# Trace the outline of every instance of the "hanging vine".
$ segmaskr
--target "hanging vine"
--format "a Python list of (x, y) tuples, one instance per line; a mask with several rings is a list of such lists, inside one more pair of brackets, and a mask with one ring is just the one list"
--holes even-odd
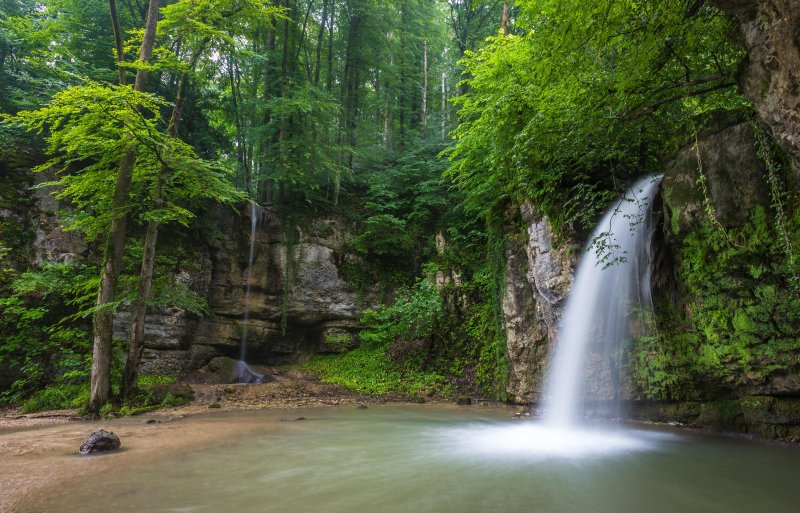
[(696, 182), (702, 194), (703, 198), (704, 211), (713, 224), (725, 237), (729, 244), (738, 248), (743, 248), (745, 245), (734, 241), (725, 228), (720, 222), (716, 215), (716, 211), (710, 199), (707, 186), (707, 178), (704, 172), (697, 133), (694, 133), (695, 142), (694, 146), (698, 167), (698, 178)]
[(785, 202), (788, 196), (781, 176), (781, 166), (777, 161), (764, 131), (757, 122), (752, 120), (751, 124), (755, 137), (757, 155), (765, 165), (767, 181), (769, 185), (771, 206), (774, 213), (775, 228), (780, 240), (781, 247), (786, 257), (787, 270), (789, 275), (790, 285), (796, 294), (800, 289), (800, 277), (796, 271), (794, 250), (788, 228)]

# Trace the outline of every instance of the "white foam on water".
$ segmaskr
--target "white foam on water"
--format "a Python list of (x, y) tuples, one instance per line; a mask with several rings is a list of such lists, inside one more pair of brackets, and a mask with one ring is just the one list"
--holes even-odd
[(547, 459), (581, 459), (616, 456), (623, 454), (659, 450), (666, 442), (680, 439), (676, 434), (619, 428), (575, 427), (569, 428), (536, 421), (518, 421), (513, 424), (474, 424), (464, 427), (438, 429), (435, 435), (439, 442), (451, 456), (467, 458), (506, 459), (537, 461)]

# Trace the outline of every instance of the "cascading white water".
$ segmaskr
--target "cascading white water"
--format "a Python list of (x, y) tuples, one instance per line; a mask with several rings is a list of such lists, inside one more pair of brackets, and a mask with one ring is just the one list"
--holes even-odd
[(563, 427), (571, 427), (583, 416), (583, 386), (586, 378), (587, 354), (590, 345), (597, 344), (605, 348), (606, 354), (617, 345), (630, 338), (634, 311), (653, 310), (650, 288), (651, 246), (653, 231), (651, 219), (652, 204), (662, 177), (649, 177), (639, 181), (618, 201), (608, 210), (592, 235), (589, 245), (579, 263), (561, 321), (544, 395), (544, 419), (547, 424)]
[(245, 362), (247, 350), (247, 346), (249, 330), (250, 306), (251, 286), (255, 249), (256, 232), (258, 224), (258, 206), (252, 203), (250, 212), (251, 222), (251, 230), (250, 234), (248, 264), (246, 276), (245, 304), (243, 320), (242, 333), (240, 344), (240, 355), (235, 367), (236, 382), (241, 383), (262, 383), (264, 380), (264, 376), (252, 370)]
[[(588, 353), (598, 357), (602, 352), (608, 356), (608, 378), (603, 384), (611, 388), (616, 385), (611, 367), (613, 350), (637, 333), (637, 313), (652, 308), (650, 285), (652, 226), (652, 206), (661, 178), (651, 177), (639, 181), (619, 200), (606, 213), (592, 236), (592, 241), (580, 261), (562, 319), (546, 383), (544, 416), (533, 421), (514, 423), (498, 426), (475, 424), (465, 428), (443, 430), (444, 438), (456, 445), (455, 449), (467, 457), (479, 458), (484, 456), (521, 458), (526, 461), (557, 459), (579, 460), (583, 459), (612, 458), (616, 455), (655, 450), (668, 440), (654, 438), (650, 432), (630, 429), (619, 426), (585, 425), (578, 422), (583, 414)], [(596, 373), (598, 360), (592, 360), (592, 370)]]
[(248, 264), (246, 278), (246, 286), (242, 336), (240, 343), (240, 361), (244, 362), (246, 357), (247, 342), (249, 330), (250, 301), (252, 272), (257, 224), (257, 206), (251, 203), (251, 228), (249, 244), (249, 251)]

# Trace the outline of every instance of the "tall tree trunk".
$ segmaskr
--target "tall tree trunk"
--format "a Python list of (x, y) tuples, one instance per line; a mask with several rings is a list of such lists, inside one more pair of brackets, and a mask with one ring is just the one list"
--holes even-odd
[(428, 47), (427, 40), (424, 41), (423, 62), (423, 84), (422, 88), (421, 115), (422, 117), (421, 122), (423, 127), (427, 125), (427, 110), (428, 88)]
[(297, 48), (294, 55), (294, 58), (291, 64), (292, 76), (296, 70), (299, 63), (299, 59), (301, 52), (306, 45), (307, 27), (310, 14), (314, 4), (315, 0), (309, 0), (302, 27), (300, 34), (300, 38), (297, 44)]
[(507, 0), (503, 5), (502, 16), (501, 21), (501, 25), (504, 36), (508, 36), (510, 33), (510, 6)]
[[(288, 178), (287, 173), (287, 157), (286, 152), (287, 122), (286, 116), (282, 110), (279, 121), (279, 135), (278, 139), (279, 151), (279, 163), (281, 175), (279, 185), (279, 196), (278, 200), (283, 203), (286, 199), (285, 194), (286, 183)], [(287, 74), (289, 63), (289, 20), (287, 17), (284, 21), (280, 84), (280, 94), (281, 98), (286, 99), (288, 88), (288, 78)]]
[[(146, 309), (150, 296), (154, 274), (155, 256), (160, 222), (153, 220), (149, 220), (147, 228), (144, 245), (144, 250), (137, 291), (132, 313), (131, 336), (122, 383), (122, 397), (129, 400), (132, 396), (136, 386), (144, 343)], [(173, 139), (177, 137), (178, 127), (182, 117), (189, 74), (194, 68), (209, 40), (205, 39), (190, 58), (188, 65), (189, 72), (184, 72), (181, 76), (175, 102), (166, 133), (167, 139)], [(157, 211), (164, 208), (163, 190), (170, 171), (166, 164), (162, 163), (159, 172), (153, 193), (153, 209)]]
[(115, 0), (109, 0), (109, 8), (115, 42), (115, 46), (118, 74), (118, 80), (120, 85), (126, 85), (126, 71), (123, 65), (124, 61), (124, 49), (123, 45), (122, 32), (120, 24)]
[(234, 61), (234, 55), (230, 54), (228, 60), (228, 71), (231, 90), (231, 99), (234, 116), (236, 132), (235, 139), (237, 147), (237, 158), (239, 165), (244, 171), (244, 182), (246, 190), (252, 195), (253, 194), (251, 181), (252, 175), (247, 157), (246, 151), (245, 140), (239, 102), (240, 94), (240, 89), (239, 82), (236, 77)]
[(335, 0), (331, 0), (330, 13), (330, 20), (328, 26), (328, 45), (327, 68), (326, 87), (326, 91), (330, 93), (332, 91), (333, 77), (333, 50), (335, 11)]
[(324, 37), (328, 14), (328, 8), (329, 0), (323, 0), (323, 4), (320, 27), (318, 32), (317, 39), (316, 54), (313, 81), (315, 85), (319, 85), (320, 78), (321, 56), (321, 52), (324, 40)]
[(441, 136), (441, 140), (444, 141), (446, 136), (447, 114), (447, 81), (446, 83), (447, 76), (446, 72), (442, 70), (441, 79), (441, 107), (440, 120)]
[[(113, 313), (109, 306), (115, 299), (117, 281), (120, 273), (126, 235), (126, 217), (125, 210), (128, 204), (133, 168), (136, 157), (133, 147), (126, 150), (119, 167), (116, 179), (114, 196), (112, 204), (112, 222), (110, 233), (104, 253), (101, 280), (97, 303), (97, 310), (94, 316), (93, 351), (89, 406), (89, 414), (98, 415), (102, 406), (108, 402), (111, 390), (110, 381), (110, 370), (113, 333)], [(160, 5), (159, 0), (150, 0), (145, 29), (138, 59), (146, 64), (151, 60)], [(142, 68), (137, 71), (134, 89), (141, 92), (145, 91), (147, 80), (147, 70)]]

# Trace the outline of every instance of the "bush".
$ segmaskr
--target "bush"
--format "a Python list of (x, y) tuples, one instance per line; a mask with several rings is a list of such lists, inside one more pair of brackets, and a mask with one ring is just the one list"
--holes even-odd
[(89, 396), (89, 389), (88, 385), (84, 383), (70, 384), (61, 383), (61, 384), (52, 385), (36, 392), (24, 402), (21, 409), (23, 413), (30, 413), (49, 410), (74, 409), (82, 409), (88, 404)]

